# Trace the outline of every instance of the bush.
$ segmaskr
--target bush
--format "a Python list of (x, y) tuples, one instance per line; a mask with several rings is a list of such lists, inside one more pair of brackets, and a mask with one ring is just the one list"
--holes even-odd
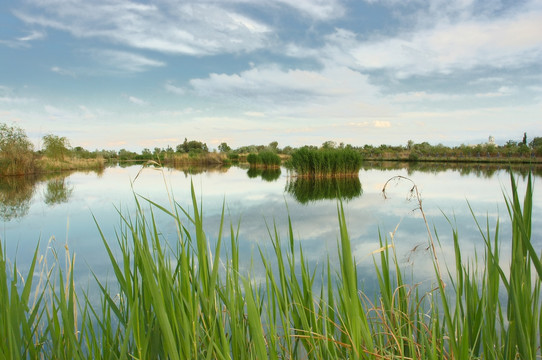
[(5, 175), (19, 175), (31, 173), (35, 171), (33, 146), (22, 129), (15, 126), (9, 126), (5, 124), (0, 124), (0, 174)]

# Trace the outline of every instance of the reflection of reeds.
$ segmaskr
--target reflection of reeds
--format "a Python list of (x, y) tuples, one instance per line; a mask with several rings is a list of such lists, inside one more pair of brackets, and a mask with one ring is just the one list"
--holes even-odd
[(316, 178), (310, 177), (294, 177), (287, 180), (286, 187), (286, 191), (292, 195), (297, 201), (303, 204), (313, 201), (328, 199), (333, 199), (350, 200), (362, 195), (362, 186), (358, 177), (320, 177)]
[[(540, 255), (531, 242), (532, 184), (529, 176), (525, 198), (521, 204), (513, 179), (511, 198), (506, 199), (512, 230), (510, 259), (502, 266), (498, 224), (493, 236), (488, 229), (478, 228), (486, 250), (484, 258), (462, 259), (457, 230), (452, 231), (455, 253), (455, 271), (449, 270), (446, 290), (438, 279), (428, 290), (405, 281), (392, 238), (380, 240), (380, 248), (373, 253), (378, 287), (376, 294), (363, 294), (342, 204), (338, 203), (338, 263), (327, 261), (322, 268), (311, 268), (303, 250), (295, 244), (293, 226), (289, 219), (286, 241), (281, 241), (277, 227), (269, 229), (273, 256), (262, 250), (260, 259), (266, 272), (258, 282), (252, 271), (245, 268), (240, 257), (239, 228), (232, 224), (227, 233), (223, 232), (224, 206), (215, 246), (211, 246), (203, 227), (203, 215), (192, 186), (191, 212), (175, 203), (169, 210), (148, 200), (142, 205), (138, 197), (135, 215), (118, 214), (122, 222), (114, 248), (100, 231), (117, 283), (98, 283), (101, 302), (98, 306), (90, 302), (88, 294), (78, 295), (74, 284), (73, 257), (66, 250), (66, 271), (57, 265), (51, 272), (41, 270), (37, 248), (26, 272), (7, 262), (4, 247), (0, 246), (0, 357), (14, 359), (37, 358), (72, 359), (76, 358), (153, 359), (533, 359), (541, 357), (542, 328), (541, 286), (542, 265)], [(168, 216), (178, 227), (177, 237), (167, 245), (155, 220), (158, 212)], [(224, 248), (230, 249), (225, 260), (221, 253)], [(35, 285), (35, 274), (41, 274), (40, 283)], [(316, 276), (321, 276), (323, 282), (317, 286)]]
[(255, 178), (259, 176), (265, 181), (270, 182), (271, 182), (275, 181), (279, 179), (281, 174), (281, 169), (279, 168), (265, 168), (255, 167), (251, 166), (247, 171), (247, 176), (250, 178)]

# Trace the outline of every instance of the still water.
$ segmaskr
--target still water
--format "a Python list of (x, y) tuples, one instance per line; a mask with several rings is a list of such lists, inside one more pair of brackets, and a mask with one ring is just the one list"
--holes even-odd
[[(426, 251), (428, 235), (416, 199), (409, 199), (412, 183), (406, 180), (388, 182), (385, 199), (382, 192), (384, 184), (394, 176), (408, 177), (418, 188), (429, 226), (437, 232), (440, 242), (438, 260), (453, 270), (454, 261), (452, 237), (452, 226), (457, 228), (464, 259), (476, 252), (483, 255), (483, 240), (478, 231), (471, 210), (484, 228), (488, 222), (492, 233), (499, 219), (503, 266), (508, 260), (510, 231), (507, 211), (503, 195), (510, 193), (510, 170), (486, 166), (455, 167), (433, 166), (415, 167), (394, 163), (389, 164), (366, 165), (359, 173), (359, 178), (314, 182), (293, 178), (286, 169), (262, 172), (237, 167), (196, 169), (144, 168), (140, 165), (108, 167), (101, 172), (78, 172), (41, 178), (0, 178), (0, 237), (8, 258), (24, 272), (36, 247), (49, 257), (54, 249), (62, 260), (66, 246), (75, 257), (76, 282), (82, 289), (94, 287), (91, 271), (103, 280), (112, 279), (112, 274), (98, 230), (98, 224), (111, 245), (116, 243), (116, 233), (121, 227), (119, 212), (129, 216), (134, 213), (135, 197), (144, 197), (170, 209), (170, 198), (187, 210), (191, 210), (191, 182), (203, 209), (204, 225), (211, 247), (217, 239), (222, 208), (225, 207), (225, 234), (229, 234), (229, 225), (236, 227), (240, 221), (240, 254), (245, 271), (252, 270), (256, 278), (262, 269), (259, 264), (259, 249), (271, 253), (268, 229), (276, 225), (283, 242), (287, 241), (289, 215), (292, 221), (295, 239), (299, 242), (311, 267), (322, 266), (328, 257), (333, 265), (337, 263), (337, 240), (339, 236), (336, 193), (338, 187), (343, 200), (353, 252), (358, 265), (363, 287), (369, 289), (375, 282), (372, 252), (380, 248), (378, 235), (390, 239), (392, 234), (400, 265), (408, 268), (415, 280), (429, 283), (434, 280), (430, 253)], [(532, 240), (536, 251), (542, 249), (542, 194), (540, 169), (534, 169), (534, 199)], [(172, 241), (176, 240), (176, 227), (170, 219), (157, 213), (157, 222), (164, 239)], [(513, 172), (523, 196), (528, 168), (517, 168)], [(223, 241), (227, 254), (229, 241), (227, 235)], [(151, 206), (140, 198), (145, 209)]]

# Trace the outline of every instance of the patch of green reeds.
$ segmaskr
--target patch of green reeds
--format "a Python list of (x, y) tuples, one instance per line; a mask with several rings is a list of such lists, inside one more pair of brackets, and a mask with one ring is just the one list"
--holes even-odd
[(274, 168), (279, 167), (281, 163), (281, 158), (275, 152), (268, 150), (264, 150), (257, 153), (252, 153), (248, 154), (246, 159), (251, 167)]
[(362, 165), (362, 158), (360, 153), (354, 149), (346, 148), (320, 149), (313, 149), (306, 147), (302, 147), (293, 152), (291, 156), (290, 163), (291, 167), (295, 170), (298, 175), (303, 176), (321, 177), (324, 176), (346, 176), (357, 175)]
[[(116, 279), (116, 283), (104, 283), (96, 277), (101, 299), (97, 305), (86, 292), (74, 289), (73, 256), (66, 254), (66, 266), (44, 271), (34, 280), (40, 261), (37, 249), (26, 273), (21, 275), (16, 263), (11, 265), (0, 248), (0, 358), (103, 359), (473, 359), (540, 359), (542, 317), (540, 293), (541, 256), (531, 243), (532, 187), (530, 178), (522, 205), (512, 178), (512, 196), (506, 198), (512, 229), (510, 266), (501, 265), (499, 224), (492, 235), (488, 225), (478, 227), (485, 246), (485, 258), (462, 259), (457, 230), (453, 230), (456, 268), (442, 281), (437, 257), (433, 256), (435, 280), (427, 291), (405, 280), (395, 252), (394, 239), (380, 238), (381, 248), (374, 252), (375, 273), (379, 286), (375, 294), (363, 294), (342, 205), (338, 204), (338, 263), (327, 262), (321, 267), (311, 268), (301, 246), (296, 243), (290, 220), (284, 242), (276, 225), (268, 226), (272, 255), (260, 248), (260, 258), (266, 273), (258, 282), (252, 270), (242, 270), (239, 247), (239, 223), (224, 230), (224, 211), (213, 247), (204, 232), (203, 212), (192, 188), (191, 213), (177, 203), (168, 209), (147, 199), (136, 197), (136, 212), (131, 216), (119, 212), (121, 223), (115, 245), (101, 235)], [(158, 214), (169, 216), (177, 227), (177, 238), (168, 240), (158, 228), (155, 219)]]

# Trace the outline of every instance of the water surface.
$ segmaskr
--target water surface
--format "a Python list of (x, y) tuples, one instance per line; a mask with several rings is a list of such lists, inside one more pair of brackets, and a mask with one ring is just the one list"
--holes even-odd
[[(190, 211), (192, 206), (190, 188), (192, 182), (203, 209), (205, 231), (211, 244), (216, 241), (222, 209), (225, 205), (226, 225), (240, 223), (240, 249), (243, 269), (252, 267), (256, 275), (262, 270), (258, 263), (259, 249), (270, 253), (269, 227), (276, 225), (283, 240), (287, 242), (287, 220), (291, 216), (295, 238), (302, 246), (309, 265), (315, 267), (324, 264), (328, 257), (336, 265), (338, 232), (336, 188), (340, 192), (345, 210), (354, 253), (364, 287), (370, 288), (375, 281), (371, 254), (380, 247), (379, 236), (393, 240), (401, 266), (409, 268), (416, 281), (431, 283), (433, 270), (430, 253), (426, 251), (428, 235), (416, 200), (410, 197), (413, 184), (419, 188), (424, 211), (432, 230), (436, 229), (440, 241), (439, 260), (453, 268), (452, 226), (457, 227), (465, 259), (476, 251), (482, 254), (483, 242), (471, 213), (471, 209), (484, 227), (488, 222), (493, 232), (498, 218), (501, 222), (502, 262), (507, 263), (510, 232), (503, 194), (510, 192), (510, 172), (492, 165), (463, 167), (423, 164), (408, 167), (400, 163), (364, 165), (357, 178), (311, 181), (295, 178), (285, 169), (270, 171), (253, 171), (239, 167), (195, 169), (144, 168), (140, 165), (107, 167), (102, 173), (81, 172), (37, 178), (0, 178), (0, 213), (2, 228), (0, 235), (9, 259), (16, 260), (23, 273), (38, 242), (44, 254), (55, 248), (61, 260), (66, 246), (76, 257), (76, 281), (81, 288), (92, 287), (91, 270), (104, 280), (112, 276), (98, 230), (97, 223), (111, 244), (116, 241), (115, 233), (121, 226), (119, 211), (127, 215), (134, 214), (135, 196), (148, 198), (170, 209), (171, 199)], [(540, 170), (534, 170), (533, 246), (538, 250), (542, 248), (542, 193), (540, 189)], [(156, 219), (165, 240), (176, 242), (176, 227), (167, 216), (158, 215)], [(518, 167), (513, 172), (523, 195), (528, 169)], [(412, 181), (395, 180), (388, 183), (385, 199), (382, 192), (384, 184), (395, 176), (406, 177)], [(151, 208), (140, 198), (145, 209)]]

